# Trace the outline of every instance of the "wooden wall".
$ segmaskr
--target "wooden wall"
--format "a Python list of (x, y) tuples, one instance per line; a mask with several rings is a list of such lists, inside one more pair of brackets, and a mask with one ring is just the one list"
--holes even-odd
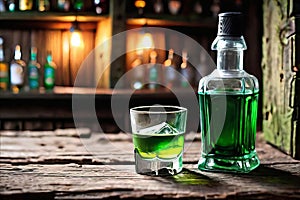
[(290, 99), (294, 99), (293, 88), (294, 79), (295, 74), (292, 70), (292, 53), (295, 47), (293, 43), (293, 37), (289, 37), (294, 32), (293, 27), (294, 20), (290, 15), (289, 11), (291, 11), (291, 1), (281, 0), (274, 1), (272, 0), (264, 1), (263, 10), (264, 35), (262, 39), (263, 43), (263, 57), (262, 62), (264, 95), (263, 98), (263, 130), (266, 140), (294, 157), (298, 154), (298, 160), (300, 154), (299, 149), (296, 153), (296, 147), (300, 145), (294, 137), (299, 134), (294, 127), (292, 116), (293, 116), (293, 110), (290, 106)]
[[(14, 48), (16, 44), (21, 44), (22, 59), (28, 63), (30, 56), (30, 49), (33, 45), (38, 48), (38, 62), (42, 65), (41, 72), (43, 72), (43, 66), (45, 63), (46, 57), (46, 53), (49, 49), (52, 53), (54, 62), (57, 64), (56, 81), (56, 85), (68, 86), (72, 86), (76, 77), (77, 72), (82, 62), (95, 47), (95, 28), (83, 28), (82, 33), (83, 45), (79, 47), (70, 46), (70, 32), (68, 27), (71, 27), (71, 23), (64, 24), (64, 26), (57, 25), (56, 27), (54, 22), (52, 25), (49, 25), (50, 29), (38, 28), (7, 29), (1, 26), (0, 31), (0, 37), (4, 38), (5, 58), (8, 63), (13, 59)], [(84, 71), (86, 78), (80, 82), (84, 86), (89, 86), (94, 84), (94, 70)], [(29, 22), (23, 22), (28, 23), (28, 27), (31, 26)]]

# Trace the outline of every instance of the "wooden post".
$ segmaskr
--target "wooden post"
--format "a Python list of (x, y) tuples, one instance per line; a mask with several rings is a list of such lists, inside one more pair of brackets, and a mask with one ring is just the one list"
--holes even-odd
[[(116, 60), (112, 60), (110, 74), (110, 84), (111, 88), (113, 88), (117, 82), (125, 72), (126, 67), (125, 66), (125, 55), (123, 55), (123, 52), (125, 52), (126, 46), (126, 34), (122, 34), (118, 39), (113, 39), (112, 42), (112, 58), (117, 58)], [(121, 1), (117, 0), (111, 0), (110, 3), (110, 15), (112, 19), (112, 36), (113, 36), (126, 30), (126, 15), (125, 17), (126, 11), (125, 12), (126, 7), (126, 2), (125, 0)]]
[(290, 17), (292, 1), (280, 0), (275, 1), (271, 0), (264, 1), (263, 10), (263, 22), (264, 26), (262, 67), (263, 73), (263, 130), (266, 140), (292, 156), (296, 158), (296, 146), (300, 144), (296, 142), (295, 135), (296, 133), (293, 128), (293, 120), (292, 118), (294, 109), (290, 105), (290, 99), (292, 99), (294, 95), (293, 79), (296, 73), (292, 71), (292, 55), (295, 50), (295, 45), (290, 36), (293, 32), (294, 19)]
[[(116, 83), (125, 72), (125, 55), (122, 54), (125, 52), (126, 44), (126, 39), (125, 35), (117, 40), (112, 36), (126, 30), (126, 24), (125, 22), (126, 18), (125, 13), (126, 1), (112, 0), (110, 4), (109, 18), (102, 20), (98, 23), (96, 34), (96, 42), (95, 55), (96, 65), (95, 74), (96, 84), (98, 88), (113, 88)], [(115, 57), (117, 57), (117, 60), (111, 60)]]

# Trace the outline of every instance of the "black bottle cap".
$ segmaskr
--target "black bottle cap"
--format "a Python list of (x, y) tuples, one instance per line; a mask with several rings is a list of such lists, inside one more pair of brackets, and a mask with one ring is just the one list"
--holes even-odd
[(218, 31), (218, 36), (230, 36), (237, 37), (242, 36), (242, 32), (243, 28), (242, 26), (243, 22), (242, 17), (242, 13), (238, 12), (225, 12), (227, 13), (222, 13), (217, 16), (219, 16)]

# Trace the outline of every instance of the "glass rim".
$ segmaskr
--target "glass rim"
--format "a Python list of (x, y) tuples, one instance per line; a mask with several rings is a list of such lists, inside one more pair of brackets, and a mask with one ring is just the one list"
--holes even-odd
[[(131, 113), (144, 114), (161, 114), (176, 113), (187, 112), (187, 108), (182, 107), (178, 106), (166, 105), (155, 105), (153, 106), (139, 106), (131, 108), (130, 111)], [(152, 108), (160, 108), (164, 109), (167, 108), (171, 108), (175, 110), (171, 110), (167, 111), (168, 110), (160, 111), (156, 111), (150, 110)], [(145, 109), (147, 108), (148, 110), (137, 110), (140, 109)]]

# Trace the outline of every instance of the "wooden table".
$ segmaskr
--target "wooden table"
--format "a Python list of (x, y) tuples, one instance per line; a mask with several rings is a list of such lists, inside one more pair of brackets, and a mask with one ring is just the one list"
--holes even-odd
[(118, 199), (130, 199), (134, 198), (153, 199), (262, 199), (300, 199), (300, 161), (295, 160), (266, 144), (262, 138), (262, 134), (258, 134), (257, 145), (257, 150), (262, 164), (255, 170), (248, 174), (211, 173), (199, 171), (196, 166), (200, 155), (200, 141), (199, 134), (190, 133), (186, 135), (186, 140), (184, 158), (184, 170), (179, 175), (164, 177), (153, 177), (136, 174), (134, 170), (133, 147), (130, 134), (110, 134), (92, 133), (87, 129), (62, 129), (62, 130), (38, 132), (27, 131), (19, 132), (1, 132), (0, 178), (0, 199), (7, 199)]

